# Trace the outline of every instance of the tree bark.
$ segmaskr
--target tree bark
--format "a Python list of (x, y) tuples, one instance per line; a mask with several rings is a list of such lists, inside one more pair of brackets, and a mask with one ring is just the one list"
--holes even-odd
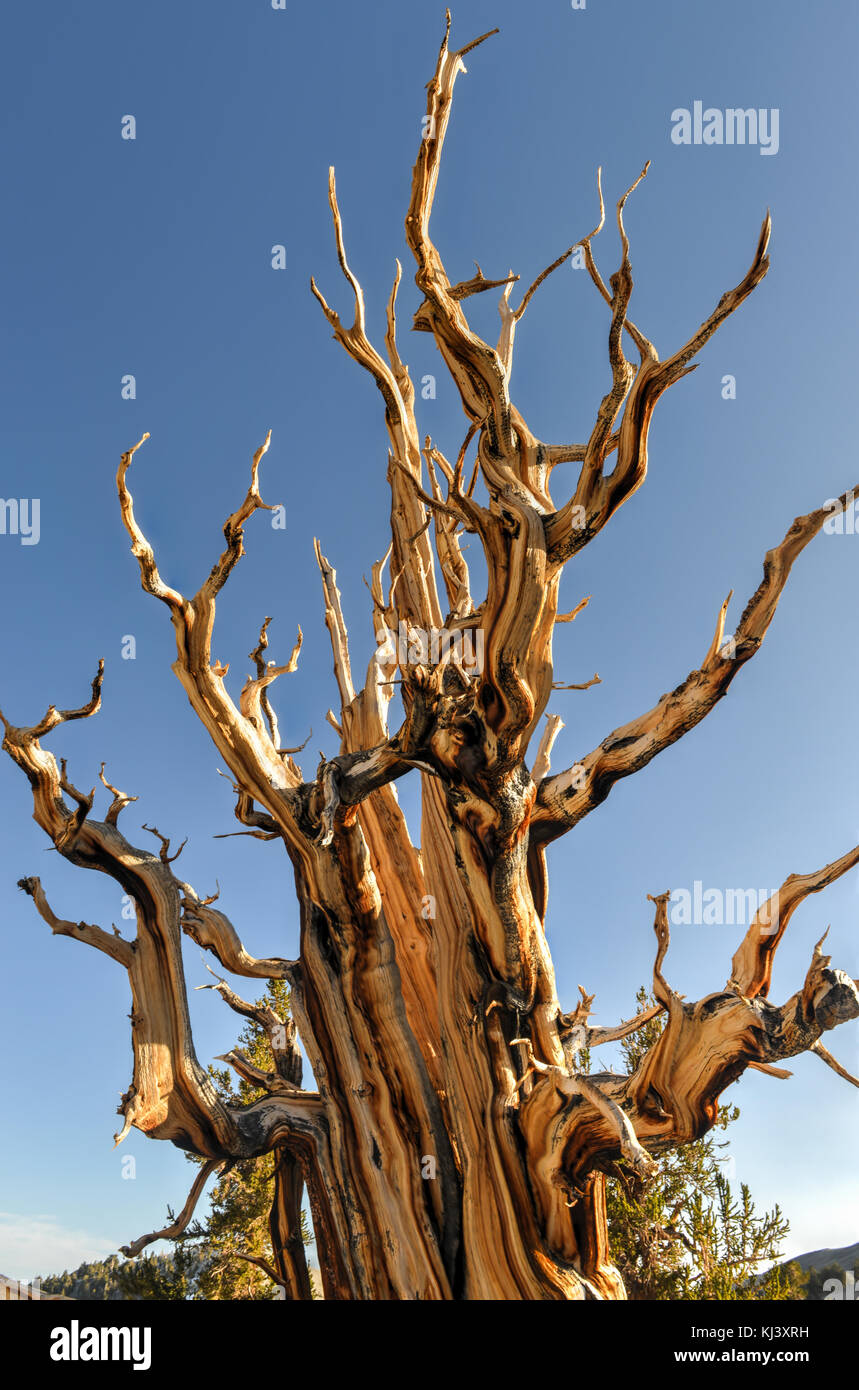
[[(387, 310), (384, 357), (367, 338), (362, 290), (349, 265), (332, 169), (328, 188), (338, 255), (355, 307), (349, 328), (310, 282), (337, 341), (373, 378), (385, 402), (392, 541), (370, 584), (376, 653), (356, 690), (335, 572), (316, 543), (340, 709), (327, 715), (342, 743), (309, 781), (282, 742), (269, 691), (276, 678), (296, 671), (302, 635), (283, 667), (266, 661), (269, 617), (251, 654), (256, 670), (234, 703), (211, 649), (217, 597), (244, 551), (244, 526), (263, 503), (258, 474), (269, 439), (255, 452), (247, 496), (224, 525), (225, 549), (192, 599), (166, 584), (136, 516), (127, 476), (142, 441), (123, 455), (117, 477), (121, 513), (146, 591), (167, 605), (177, 642), (174, 670), (232, 779), (242, 833), (282, 844), (293, 867), (301, 922), (299, 959), (255, 959), (227, 917), (175, 875), (165, 837), (157, 855), (129, 844), (116, 825), (130, 799), (101, 779), (114, 798), (103, 822), (40, 741), (65, 721), (94, 715), (101, 699), (101, 667), (86, 706), (49, 713), (29, 729), (5, 723), (4, 747), (32, 784), (35, 820), (66, 860), (113, 876), (138, 908), (134, 941), (56, 917), (37, 878), (20, 881), (51, 928), (106, 952), (130, 975), (134, 1068), (117, 1143), (134, 1127), (208, 1160), (179, 1220), (186, 1225), (208, 1174), (240, 1159), (276, 1154), (271, 1271), (291, 1300), (311, 1297), (300, 1232), (302, 1188), (307, 1190), (326, 1298), (346, 1300), (551, 1300), (624, 1298), (606, 1231), (604, 1180), (623, 1162), (645, 1184), (668, 1148), (699, 1138), (717, 1119), (719, 1094), (750, 1066), (784, 1078), (778, 1061), (810, 1049), (856, 1085), (820, 1043), (822, 1033), (859, 1014), (857, 985), (816, 949), (805, 983), (780, 1007), (767, 1000), (773, 955), (796, 905), (859, 862), (858, 848), (814, 874), (790, 878), (740, 943), (725, 990), (687, 1004), (661, 975), (668, 944), (667, 894), (656, 896), (654, 992), (667, 1026), (633, 1075), (580, 1071), (576, 1054), (640, 1028), (654, 1010), (613, 1029), (590, 1026), (592, 995), (563, 1012), (545, 934), (547, 845), (570, 830), (626, 778), (703, 720), (761, 645), (794, 561), (832, 512), (825, 507), (798, 518), (765, 559), (763, 581), (743, 612), (730, 653), (723, 644), (727, 599), (701, 667), (567, 771), (551, 775), (550, 752), (562, 720), (546, 711), (554, 690), (590, 687), (554, 680), (553, 627), (577, 616), (557, 612), (562, 570), (646, 479), (649, 420), (660, 395), (695, 367), (691, 359), (767, 274), (768, 216), (749, 270), (684, 346), (664, 360), (627, 315), (633, 285), (623, 210), (647, 167), (616, 205), (622, 262), (606, 286), (591, 247), (606, 218), (601, 183), (599, 225), (579, 243), (593, 284), (609, 307), (609, 386), (585, 444), (546, 444), (533, 434), (509, 396), (516, 328), (533, 294), (576, 247), (564, 251), (511, 307), (515, 276), (451, 283), (429, 229), (455, 82), (468, 53), (490, 35), (451, 51), (447, 18), (404, 224), (422, 298), (413, 327), (431, 334), (459, 393), (468, 432), (454, 464), (417, 427), (414, 388), (396, 344), (399, 262)], [(273, 1069), (265, 1073), (234, 1052), (224, 1059), (267, 1093), (247, 1108), (222, 1104), (193, 1052), (181, 951), (183, 932), (237, 976), (288, 980), (293, 1016), (316, 1087), (303, 1090), (295, 1033), (219, 985), (224, 1001), (269, 1029)], [(494, 348), (469, 327), (464, 301), (501, 286), (501, 337)], [(394, 785), (404, 775), (422, 778), (421, 847), (412, 844)], [(475, 605), (460, 536), (476, 535), (487, 565), (486, 595)], [(576, 490), (558, 505), (550, 494), (552, 469), (563, 461), (581, 464)], [(391, 735), (387, 715), (398, 685), (404, 721)], [(125, 1247), (134, 1254), (165, 1232), (154, 1232)], [(534, 755), (528, 751), (545, 714), (548, 723)], [(624, 354), (627, 337), (639, 355), (635, 365)]]

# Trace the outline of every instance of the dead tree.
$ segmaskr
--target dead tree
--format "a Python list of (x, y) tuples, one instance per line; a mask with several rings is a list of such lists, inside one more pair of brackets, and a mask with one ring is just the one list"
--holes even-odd
[[(136, 515), (127, 477), (140, 443), (123, 454), (117, 478), (121, 511), (145, 590), (166, 605), (176, 636), (175, 672), (234, 782), (237, 818), (251, 835), (282, 842), (293, 867), (301, 920), (299, 959), (254, 959), (226, 917), (176, 875), (166, 839), (156, 854), (128, 843), (117, 824), (129, 797), (116, 790), (103, 821), (42, 743), (61, 723), (95, 714), (101, 699), (102, 667), (83, 708), (49, 711), (31, 728), (5, 723), (4, 748), (31, 781), (36, 821), (67, 861), (111, 875), (137, 906), (135, 940), (55, 917), (38, 879), (20, 881), (53, 931), (85, 940), (128, 970), (132, 999), (133, 1078), (123, 1099), (120, 1139), (133, 1127), (206, 1159), (184, 1211), (166, 1234), (181, 1232), (210, 1171), (274, 1151), (278, 1176), (272, 1217), (273, 1273), (292, 1298), (308, 1297), (308, 1276), (298, 1232), (303, 1185), (309, 1198), (326, 1298), (349, 1300), (554, 1300), (624, 1297), (607, 1245), (603, 1182), (622, 1159), (646, 1182), (664, 1151), (703, 1135), (715, 1120), (720, 1093), (751, 1066), (783, 1078), (782, 1060), (810, 1049), (855, 1084), (821, 1044), (822, 1033), (859, 1014), (858, 985), (816, 947), (806, 978), (783, 1005), (768, 1000), (773, 957), (796, 906), (859, 862), (859, 846), (814, 874), (792, 875), (746, 931), (723, 988), (692, 1004), (674, 992), (661, 972), (668, 945), (667, 893), (656, 895), (654, 990), (666, 1029), (633, 1075), (577, 1071), (576, 1053), (631, 1033), (654, 1011), (612, 1029), (590, 1026), (591, 995), (563, 1010), (545, 937), (547, 847), (710, 712), (761, 646), (794, 561), (832, 513), (826, 506), (797, 518), (765, 558), (763, 579), (740, 616), (730, 654), (724, 642), (725, 601), (700, 667), (566, 771), (550, 774), (550, 751), (561, 720), (550, 715), (536, 751), (529, 753), (555, 686), (551, 652), (555, 628), (561, 572), (645, 481), (649, 423), (659, 397), (694, 368), (693, 358), (767, 274), (770, 220), (765, 218), (750, 269), (682, 346), (664, 359), (627, 313), (633, 286), (623, 208), (647, 168), (616, 205), (622, 260), (606, 285), (591, 247), (605, 220), (601, 186), (599, 224), (577, 244), (609, 314), (610, 385), (585, 443), (546, 444), (534, 435), (509, 396), (515, 330), (534, 292), (575, 246), (540, 274), (513, 308), (513, 277), (450, 282), (429, 226), (455, 81), (473, 44), (449, 49), (450, 17), (429, 93), (405, 225), (421, 298), (413, 328), (431, 334), (460, 395), (468, 432), (454, 463), (417, 430), (414, 387), (396, 345), (398, 267), (388, 305), (384, 355), (367, 338), (362, 290), (347, 260), (332, 170), (328, 187), (337, 252), (354, 308), (349, 326), (310, 282), (338, 342), (373, 378), (384, 400), (391, 502), (391, 549), (372, 571), (373, 629), (407, 633), (409, 650), (381, 641), (364, 679), (355, 683), (334, 569), (316, 546), (339, 695), (340, 751), (307, 780), (281, 739), (269, 687), (296, 666), (301, 638), (284, 666), (265, 661), (268, 617), (253, 655), (256, 669), (235, 704), (211, 647), (217, 597), (243, 553), (245, 524), (263, 507), (257, 474), (269, 439), (255, 453), (247, 495), (225, 524), (225, 549), (196, 594), (189, 599), (165, 582)], [(193, 1052), (181, 955), (184, 932), (234, 975), (288, 980), (296, 1026), (317, 1087), (303, 1090), (294, 1029), (264, 1010), (274, 1060), (267, 1074), (234, 1052), (227, 1059), (266, 1093), (248, 1108), (222, 1104)], [(466, 299), (501, 287), (501, 337), (493, 347), (468, 325)], [(421, 848), (412, 844), (393, 784), (408, 774), (422, 779)], [(476, 535), (487, 561), (487, 593), (475, 604), (460, 538)], [(482, 662), (466, 662), (456, 642), (437, 655), (417, 635), (444, 631), (482, 644)], [(552, 500), (551, 471), (564, 461), (581, 465), (573, 495)], [(403, 723), (391, 734), (387, 712), (399, 686)], [(255, 1011), (224, 985), (224, 1000), (245, 1015)], [(135, 1254), (163, 1231), (125, 1248)]]

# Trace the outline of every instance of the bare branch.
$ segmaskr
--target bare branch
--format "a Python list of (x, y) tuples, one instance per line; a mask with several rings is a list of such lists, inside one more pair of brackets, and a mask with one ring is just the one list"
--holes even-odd
[(211, 1159), (202, 1166), (192, 1186), (183, 1209), (171, 1224), (159, 1230), (143, 1236), (126, 1246), (120, 1247), (120, 1252), (130, 1258), (136, 1257), (145, 1248), (160, 1239), (173, 1240), (182, 1234), (190, 1222), (200, 1196), (212, 1172), (222, 1173), (227, 1165), (220, 1160)]
[(594, 676), (587, 681), (582, 683), (563, 683), (553, 682), (551, 689), (558, 691), (588, 690), (597, 684), (601, 684), (601, 679), (596, 672)]
[(125, 806), (138, 800), (138, 797), (124, 794), (106, 780), (104, 769), (106, 764), (102, 761), (99, 773), (99, 778), (106, 789), (112, 792), (114, 798), (105, 816), (105, 824), (117, 825), (118, 816)]
[[(637, 771), (699, 723), (725, 694), (739, 671), (758, 651), (774, 615), (795, 559), (834, 513), (829, 505), (796, 519), (781, 542), (765, 555), (763, 579), (739, 619), (730, 654), (718, 649), (715, 639), (710, 643), (704, 662), (670, 693), (663, 695), (655, 707), (616, 730), (573, 768), (543, 781), (538, 790), (538, 801), (532, 821), (531, 834), (541, 845), (553, 840), (604, 801), (616, 781)], [(840, 510), (849, 505), (855, 493), (850, 491), (837, 500)], [(720, 613), (718, 636), (724, 620)]]
[(272, 619), (266, 618), (262, 626), (258, 645), (250, 655), (250, 659), (255, 661), (257, 672), (256, 680), (248, 676), (240, 696), (240, 709), (245, 718), (259, 726), (261, 714), (265, 717), (273, 746), (278, 753), (286, 753), (300, 750), (281, 748), (278, 721), (269, 700), (267, 688), (281, 675), (294, 673), (297, 667), (303, 639), (303, 635), (299, 625), (295, 643), (289, 659), (284, 665), (278, 667), (274, 661), (266, 663), (261, 655), (268, 643), (266, 628)]
[(817, 872), (802, 875), (794, 874), (788, 877), (780, 889), (760, 907), (733, 958), (731, 975), (726, 986), (749, 998), (768, 995), (775, 953), (794, 911), (809, 896), (820, 891), (859, 863), (859, 845)]
[(133, 498), (127, 485), (127, 473), (135, 453), (150, 436), (147, 431), (134, 447), (122, 454), (116, 480), (123, 521), (132, 541), (132, 553), (139, 562), (142, 584), (145, 591), (160, 599), (176, 610), (181, 610), (184, 604), (183, 596), (162, 581), (155, 559), (153, 550), (137, 523), (134, 511)]
[[(420, 479), (420, 447), (414, 412), (414, 388), (396, 346), (396, 296), (401, 272), (398, 261), (393, 288), (388, 302), (386, 342), (390, 363), (384, 361), (366, 336), (363, 293), (346, 260), (341, 218), (337, 198), (333, 167), (329, 172), (329, 196), (339, 263), (353, 292), (354, 318), (351, 328), (345, 328), (336, 311), (330, 307), (312, 278), (311, 289), (333, 329), (335, 337), (354, 360), (372, 375), (385, 403), (387, 428), (392, 452), (413, 480)], [(434, 579), (431, 547), (420, 533), (426, 519), (417, 495), (409, 491), (404, 481), (389, 470), (392, 498), (391, 522), (394, 564), (404, 580), (400, 606), (412, 620), (424, 626), (440, 625), (441, 619)], [(409, 537), (418, 537), (416, 544), (410, 547)]]
[(790, 1070), (778, 1067), (771, 1064), (755, 1061), (749, 1061), (747, 1064), (750, 1069), (756, 1070), (775, 1079), (785, 1080), (790, 1078), (794, 1075)]
[[(723, 322), (752, 292), (768, 271), (769, 261), (766, 253), (770, 231), (769, 213), (764, 220), (752, 266), (737, 286), (723, 295), (714, 311), (682, 348), (662, 363), (650, 343), (636, 332), (635, 339), (641, 354), (641, 364), (633, 382), (620, 343), (632, 283), (628, 259), (628, 243), (622, 227), (622, 211), (627, 193), (618, 205), (618, 220), (624, 246), (624, 257), (620, 271), (612, 279), (612, 296), (602, 287), (613, 309), (610, 348), (614, 384), (602, 404), (587, 449), (576, 492), (568, 503), (546, 521), (546, 539), (551, 561), (560, 564), (587, 544), (604, 526), (620, 505), (637, 491), (646, 476), (648, 427), (654, 406), (666, 389), (695, 367), (687, 365)], [(612, 473), (603, 477), (603, 465), (612, 448), (611, 428), (624, 397), (626, 402), (617, 436), (617, 459)], [(572, 456), (571, 452), (555, 451), (553, 462)]]
[(346, 624), (342, 613), (341, 596), (336, 584), (336, 572), (322, 553), (318, 540), (314, 539), (314, 550), (322, 578), (325, 607), (325, 621), (330, 635), (334, 658), (334, 669), (343, 708), (355, 699), (355, 690), (352, 678)]
[(674, 993), (667, 984), (661, 972), (661, 968), (670, 943), (670, 931), (667, 914), (667, 905), (670, 898), (670, 891), (659, 895), (648, 895), (648, 899), (656, 905), (656, 913), (654, 923), (654, 929), (657, 939), (657, 952), (653, 970), (653, 993), (658, 1003), (665, 1008), (669, 1008)]
[[(467, 617), (473, 610), (469, 571), (459, 542), (457, 520), (436, 509), (434, 510), (436, 547), (452, 615), (457, 618)], [(461, 449), (456, 467), (452, 468), (439, 450), (433, 448), (430, 436), (426, 437), (423, 451), (435, 501), (442, 502), (442, 495), (435, 469), (436, 463), (445, 475), (448, 489), (448, 505), (453, 501), (453, 510), (469, 516), (471, 510), (468, 506), (467, 495), (463, 495), (461, 484), (462, 465), (468, 445), (477, 428), (472, 424)]]
[(663, 1012), (664, 1004), (658, 1003), (645, 1009), (631, 1019), (613, 1027), (591, 1027), (588, 1031), (588, 1038), (587, 1045), (592, 1047), (611, 1042), (617, 1041), (632, 1034)]
[(252, 460), (251, 481), (245, 498), (237, 510), (229, 516), (224, 526), (224, 534), (227, 544), (200, 592), (210, 601), (219, 593), (238, 561), (245, 553), (243, 544), (244, 524), (258, 510), (275, 511), (275, 504), (270, 505), (263, 502), (259, 492), (259, 469), (262, 458), (268, 451), (271, 440), (271, 430), (268, 430), (264, 443), (255, 451)]
[(93, 806), (95, 791), (94, 786), (89, 793), (81, 793), (67, 777), (66, 760), (61, 758), (59, 783), (61, 790), (71, 796), (77, 804), (77, 809), (70, 818), (63, 836), (55, 842), (56, 846), (61, 852), (68, 845), (74, 843), (82, 826)]
[(154, 835), (161, 843), (160, 855), (161, 863), (168, 864), (175, 862), (179, 857), (188, 841), (187, 836), (173, 856), (169, 855), (170, 842), (169, 838), (162, 836), (156, 827), (152, 827), (144, 823), (141, 828)]
[(512, 423), (505, 368), (498, 352), (471, 331), (428, 230), (457, 73), (465, 71), (463, 56), (490, 34), (456, 52), (449, 52), (447, 32), (440, 49), (436, 71), (428, 86), (426, 131), (413, 172), (411, 197), (406, 222), (406, 235), (417, 264), (416, 283), (426, 299), (415, 317), (414, 326), (432, 333), (462, 397), (463, 407), (471, 421), (484, 421), (493, 452), (500, 457), (513, 451)]
[(298, 1096), (309, 1101), (318, 1102), (320, 1093), (313, 1091), (304, 1091), (296, 1084), (283, 1077), (277, 1070), (267, 1071), (251, 1062), (240, 1049), (234, 1048), (225, 1054), (218, 1056), (216, 1060), (223, 1061), (233, 1068), (239, 1076), (251, 1085), (262, 1089), (273, 1096), (287, 1096), (292, 1099)]
[(39, 913), (48, 924), (55, 935), (66, 935), (80, 940), (104, 953), (129, 970), (134, 954), (134, 946), (119, 936), (108, 933), (99, 927), (80, 922), (76, 923), (58, 918), (49, 906), (39, 878), (29, 877), (18, 880), (18, 887), (32, 897)]
[(291, 853), (300, 853), (305, 840), (295, 823), (291, 793), (301, 785), (301, 775), (292, 763), (277, 752), (267, 730), (244, 716), (229, 696), (223, 681), (228, 666), (211, 660), (211, 643), (217, 595), (243, 553), (243, 525), (255, 511), (268, 508), (259, 495), (259, 467), (270, 441), (270, 434), (253, 456), (250, 485), (243, 502), (224, 524), (227, 546), (191, 602), (173, 590), (168, 591), (157, 576), (152, 550), (136, 523), (125, 477), (133, 451), (125, 455), (117, 478), (123, 518), (133, 542), (132, 549), (140, 561), (144, 588), (171, 604), (178, 658), (173, 668), (185, 690), (194, 709), (251, 805), (256, 800), (273, 819)]
[(248, 953), (228, 918), (199, 899), (188, 884), (182, 884), (186, 894), (181, 903), (182, 913), (181, 929), (202, 948), (212, 952), (227, 971), (244, 977), (269, 979), (274, 978), (289, 979), (295, 968), (295, 962), (277, 958), (257, 959)]
[(271, 1281), (283, 1289), (287, 1288), (286, 1281), (280, 1277), (268, 1261), (261, 1257), (247, 1253), (230, 1249), (223, 1252), (223, 1259), (238, 1259), (255, 1266), (261, 1269)]
[(104, 660), (100, 658), (97, 673), (92, 682), (92, 692), (90, 700), (78, 709), (68, 710), (58, 710), (51, 704), (42, 719), (35, 726), (18, 728), (9, 723), (0, 710), (0, 719), (3, 723), (8, 736), (13, 735), (13, 741), (20, 746), (32, 743), (44, 736), (60, 724), (91, 716), (100, 710), (104, 670)]
[(551, 750), (560, 731), (564, 726), (563, 720), (557, 715), (547, 715), (545, 728), (539, 744), (531, 774), (533, 782), (538, 783), (549, 773)]
[(726, 617), (729, 605), (734, 592), (731, 590), (724, 601), (720, 610), (713, 639), (703, 662), (704, 667), (711, 666), (719, 656), (722, 650)]
[(818, 1040), (812, 1047), (810, 1051), (818, 1056), (839, 1076), (854, 1086), (859, 1087), (859, 1079), (846, 1070)]
[[(496, 350), (504, 366), (509, 381), (512, 371), (513, 353), (516, 325), (523, 315), (532, 297), (542, 283), (571, 256), (577, 245), (576, 243), (560, 255), (536, 277), (525, 294), (517, 309), (513, 310), (509, 302), (513, 284), (519, 277), (510, 273), (498, 307), (502, 322), (502, 327)], [(602, 224), (600, 224), (590, 236), (596, 235)]]
[(268, 627), (272, 619), (266, 616), (261, 627), (257, 646), (248, 656), (255, 662), (258, 682), (248, 681), (241, 697), (241, 707), (247, 718), (257, 717), (257, 707), (261, 708), (267, 722), (274, 747), (281, 752), (299, 751), (281, 749), (278, 723), (267, 692), (267, 687), (278, 675), (295, 672), (302, 643), (302, 633), (299, 625), (296, 642), (288, 662), (284, 667), (278, 667), (272, 662), (265, 663), (263, 655), (268, 646)]
[(461, 282), (449, 288), (450, 299), (460, 300), (485, 291), (503, 286), (510, 286), (520, 278), (510, 273), (507, 277), (497, 280), (486, 279), (479, 264), (475, 262), (477, 274), (469, 280)]
[[(236, 994), (207, 964), (206, 969), (215, 977), (216, 984), (197, 986), (198, 990), (214, 989), (229, 1007), (242, 1016), (251, 1019), (265, 1031), (274, 1060), (277, 1076), (282, 1080), (289, 1083), (292, 1090), (300, 1089), (302, 1078), (302, 1060), (294, 1021), (289, 1017), (284, 1018), (268, 1004), (251, 1004)], [(244, 1055), (236, 1050), (237, 1057)]]
[(565, 624), (573, 621), (588, 605), (592, 596), (588, 595), (577, 604), (574, 609), (569, 612), (564, 614), (558, 613), (555, 617), (555, 623)]

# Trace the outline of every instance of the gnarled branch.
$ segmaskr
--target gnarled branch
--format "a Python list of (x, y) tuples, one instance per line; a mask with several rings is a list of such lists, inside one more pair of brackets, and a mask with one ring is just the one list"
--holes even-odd
[[(544, 780), (538, 789), (537, 805), (531, 824), (532, 841), (542, 846), (564, 833), (602, 802), (618, 780), (637, 771), (699, 723), (724, 695), (743, 665), (757, 653), (769, 627), (795, 559), (833, 514), (831, 507), (822, 507), (795, 520), (782, 541), (765, 555), (763, 580), (742, 613), (729, 652), (720, 647), (726, 604), (722, 608), (715, 638), (710, 644), (704, 662), (670, 693), (662, 696), (654, 708), (617, 729), (573, 768)], [(855, 493), (847, 492), (838, 499), (841, 509), (849, 505)]]
[(228, 1164), (216, 1159), (211, 1159), (202, 1165), (189, 1193), (182, 1211), (170, 1224), (159, 1230), (145, 1235), (125, 1246), (120, 1247), (120, 1252), (130, 1258), (136, 1257), (148, 1246), (161, 1239), (174, 1240), (185, 1231), (191, 1220), (198, 1201), (207, 1181), (213, 1172), (223, 1173)]

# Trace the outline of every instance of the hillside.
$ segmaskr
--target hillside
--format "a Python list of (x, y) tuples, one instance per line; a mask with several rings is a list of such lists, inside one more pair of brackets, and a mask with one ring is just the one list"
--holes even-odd
[(837, 1249), (823, 1249), (810, 1252), (794, 1257), (792, 1262), (798, 1265), (805, 1274), (812, 1270), (819, 1271), (833, 1267), (837, 1267), (844, 1271), (853, 1270), (859, 1261), (859, 1241), (851, 1245)]

